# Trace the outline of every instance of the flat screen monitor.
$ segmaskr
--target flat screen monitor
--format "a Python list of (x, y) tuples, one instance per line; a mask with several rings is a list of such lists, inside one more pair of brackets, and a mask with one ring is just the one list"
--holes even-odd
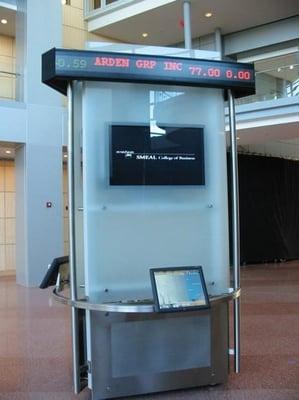
[(184, 267), (162, 268), (154, 268), (150, 269), (150, 273), (156, 311), (163, 312), (181, 311), (194, 310), (203, 308), (207, 308), (210, 306), (203, 273), (202, 269), (199, 265), (195, 267)]
[(110, 155), (110, 185), (204, 185), (205, 181), (204, 166), (204, 148), (203, 127), (159, 126), (159, 132), (152, 132), (149, 125), (112, 125), (111, 130)]

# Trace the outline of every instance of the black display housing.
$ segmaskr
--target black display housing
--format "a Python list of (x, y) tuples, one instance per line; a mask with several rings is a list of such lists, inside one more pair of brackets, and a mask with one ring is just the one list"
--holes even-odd
[(179, 57), (159, 56), (101, 51), (74, 50), (53, 48), (42, 55), (42, 81), (62, 93), (67, 94), (67, 84), (74, 80), (83, 80), (163, 84), (170, 85), (180, 85), (229, 89), (233, 91), (235, 97), (247, 96), (255, 93), (255, 76), (253, 64), (238, 63), (231, 61), (210, 60)]

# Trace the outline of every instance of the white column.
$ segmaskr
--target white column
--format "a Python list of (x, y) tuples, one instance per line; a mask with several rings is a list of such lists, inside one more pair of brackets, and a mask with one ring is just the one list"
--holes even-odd
[(185, 48), (190, 49), (192, 48), (192, 41), (191, 22), (191, 7), (190, 0), (184, 0), (183, 4), (184, 24), (184, 38)]
[(223, 50), (222, 41), (222, 37), (220, 28), (217, 28), (215, 31), (215, 50), (219, 52), (221, 55), (221, 59), (222, 57)]
[[(63, 255), (62, 199), (62, 117), (61, 96), (46, 86), (41, 81), (41, 54), (53, 47), (61, 47), (62, 37), (61, 0), (18, 0), (20, 6), (17, 17), (17, 30), (16, 35), (18, 68), (23, 77), (20, 83), (19, 92), (25, 103), (27, 112), (26, 126), (24, 126), (26, 140), (24, 145), (16, 151), (16, 179), (17, 183), (16, 192), (16, 253), (17, 283), (27, 286), (37, 286), (40, 282), (48, 265), (54, 257)], [(47, 202), (51, 203), (53, 207), (47, 208)]]

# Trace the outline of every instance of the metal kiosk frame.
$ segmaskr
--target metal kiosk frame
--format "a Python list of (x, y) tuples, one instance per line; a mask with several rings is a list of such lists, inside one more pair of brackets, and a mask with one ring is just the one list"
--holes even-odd
[[(219, 329), (228, 329), (228, 301), (234, 300), (234, 347), (230, 352), (234, 357), (234, 369), (237, 374), (240, 370), (240, 271), (239, 230), (238, 181), (235, 111), (234, 98), (250, 95), (256, 91), (253, 65), (222, 61), (142, 55), (142, 59), (152, 70), (137, 67), (137, 60), (141, 55), (113, 53), (98, 51), (75, 51), (54, 48), (42, 56), (42, 81), (68, 97), (68, 129), (69, 215), (70, 267), (70, 295), (64, 295), (54, 291), (57, 300), (69, 305), (72, 311), (72, 335), (74, 391), (78, 394), (87, 383), (83, 378), (87, 371), (92, 375), (93, 371), (92, 366), (88, 366), (84, 343), (85, 338), (82, 346), (82, 337), (85, 333), (82, 327), (86, 310), (97, 312), (100, 320), (107, 314), (119, 315), (121, 319), (141, 315), (152, 320), (155, 315), (152, 302), (95, 302), (80, 297), (76, 273), (76, 255), (75, 248), (79, 245), (76, 228), (76, 213), (83, 209), (75, 193), (80, 174), (77, 160), (80, 153), (80, 136), (75, 127), (74, 120), (77, 105), (75, 95), (76, 89), (83, 80), (143, 83), (162, 83), (166, 85), (180, 85), (224, 89), (228, 100), (229, 114), (231, 158), (230, 164), (231, 172), (231, 226), (233, 281), (233, 287), (230, 292), (210, 298), (212, 324), (217, 325)], [(228, 337), (226, 336), (218, 350), (224, 354), (223, 359), (217, 362), (221, 364), (224, 372), (219, 374), (211, 369), (205, 371), (201, 379), (198, 374), (198, 370), (191, 374), (185, 373), (184, 378), (172, 382), (168, 379), (149, 382), (136, 379), (134, 384), (127, 384), (114, 390), (107, 385), (93, 392), (93, 400), (108, 398), (211, 384), (225, 381), (229, 369), (225, 364), (228, 360)], [(102, 59), (113, 60), (103, 65)], [(116, 63), (122, 63), (122, 68), (115, 68)], [(214, 340), (212, 336), (211, 341), (214, 346)], [(218, 355), (213, 354), (214, 360)]]

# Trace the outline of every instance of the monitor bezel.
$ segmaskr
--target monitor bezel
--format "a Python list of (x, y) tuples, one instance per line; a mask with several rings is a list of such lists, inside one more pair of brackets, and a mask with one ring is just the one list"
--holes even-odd
[[(168, 313), (173, 312), (182, 312), (198, 310), (209, 309), (210, 305), (209, 296), (207, 290), (203, 271), (202, 266), (182, 266), (178, 267), (171, 267), (151, 268), (149, 269), (153, 294), (154, 302), (154, 308), (156, 312)], [(200, 279), (203, 290), (205, 300), (205, 304), (201, 305), (193, 306), (185, 306), (174, 308), (169, 309), (161, 308), (160, 306), (157, 289), (155, 275), (156, 272), (161, 272), (182, 271), (191, 271), (195, 270), (199, 272)]]

